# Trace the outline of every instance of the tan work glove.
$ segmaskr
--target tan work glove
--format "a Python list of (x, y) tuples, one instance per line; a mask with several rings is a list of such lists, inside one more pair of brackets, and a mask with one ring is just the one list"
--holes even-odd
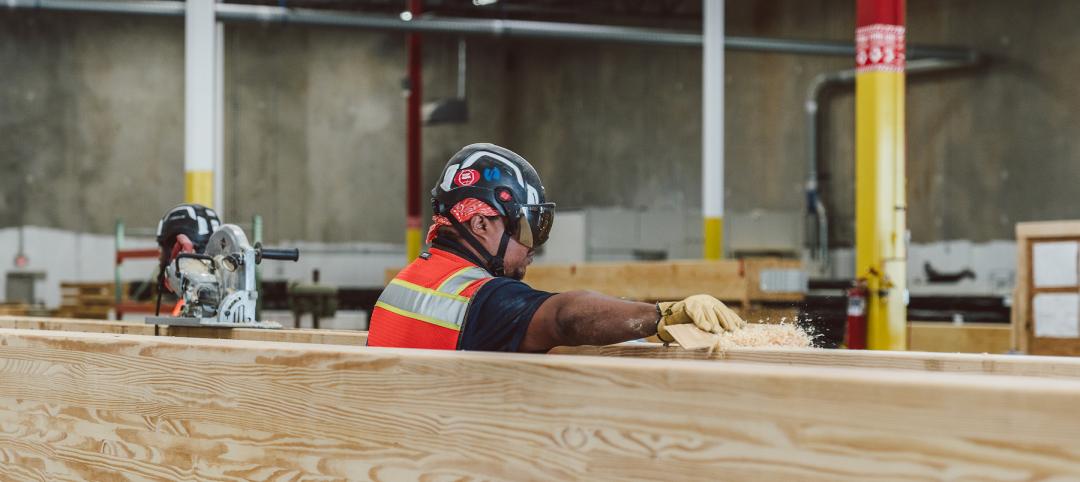
[(709, 295), (700, 294), (691, 296), (681, 301), (657, 303), (660, 318), (657, 324), (657, 334), (660, 340), (671, 343), (675, 339), (667, 332), (666, 327), (671, 325), (692, 323), (700, 329), (709, 333), (719, 333), (738, 330), (744, 327), (746, 323), (739, 315), (715, 298)]

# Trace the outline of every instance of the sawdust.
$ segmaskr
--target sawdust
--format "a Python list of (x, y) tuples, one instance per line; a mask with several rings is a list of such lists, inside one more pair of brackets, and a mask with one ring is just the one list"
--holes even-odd
[(782, 322), (780, 323), (750, 323), (745, 328), (732, 332), (726, 332), (718, 336), (714, 349), (725, 350), (735, 348), (765, 348), (769, 347), (782, 348), (807, 348), (813, 346), (814, 336), (805, 329), (794, 323)]
[(723, 351), (738, 348), (808, 348), (814, 347), (815, 334), (812, 325), (805, 327), (796, 322), (789, 322), (784, 318), (780, 323), (751, 323), (739, 330), (717, 334), (702, 331), (692, 324), (683, 324), (668, 326), (667, 330), (678, 345), (688, 350), (708, 349), (710, 353), (716, 350)]

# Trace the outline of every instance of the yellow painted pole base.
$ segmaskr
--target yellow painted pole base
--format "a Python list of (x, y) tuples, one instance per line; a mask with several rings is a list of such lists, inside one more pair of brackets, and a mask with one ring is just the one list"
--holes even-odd
[(416, 259), (420, 254), (422, 246), (421, 239), (421, 228), (407, 228), (406, 233), (407, 258), (409, 262)]
[(703, 255), (704, 259), (721, 259), (722, 255), (723, 239), (723, 225), (721, 217), (705, 217), (703, 227), (704, 238), (703, 251)]
[(206, 171), (187, 171), (185, 178), (185, 202), (199, 204), (213, 208), (213, 171), (208, 170)]

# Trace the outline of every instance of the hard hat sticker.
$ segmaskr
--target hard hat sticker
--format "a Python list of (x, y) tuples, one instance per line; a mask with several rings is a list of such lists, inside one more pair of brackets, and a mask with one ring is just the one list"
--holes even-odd
[(460, 186), (471, 186), (480, 180), (480, 173), (474, 169), (463, 169), (456, 174), (454, 181)]

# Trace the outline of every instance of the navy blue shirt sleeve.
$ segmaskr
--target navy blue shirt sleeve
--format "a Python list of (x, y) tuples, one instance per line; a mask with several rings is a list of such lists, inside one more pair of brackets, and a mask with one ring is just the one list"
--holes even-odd
[(486, 282), (474, 295), (470, 302), (458, 344), (460, 350), (517, 352), (534, 313), (553, 293), (535, 290), (523, 282), (509, 278), (499, 277)]

